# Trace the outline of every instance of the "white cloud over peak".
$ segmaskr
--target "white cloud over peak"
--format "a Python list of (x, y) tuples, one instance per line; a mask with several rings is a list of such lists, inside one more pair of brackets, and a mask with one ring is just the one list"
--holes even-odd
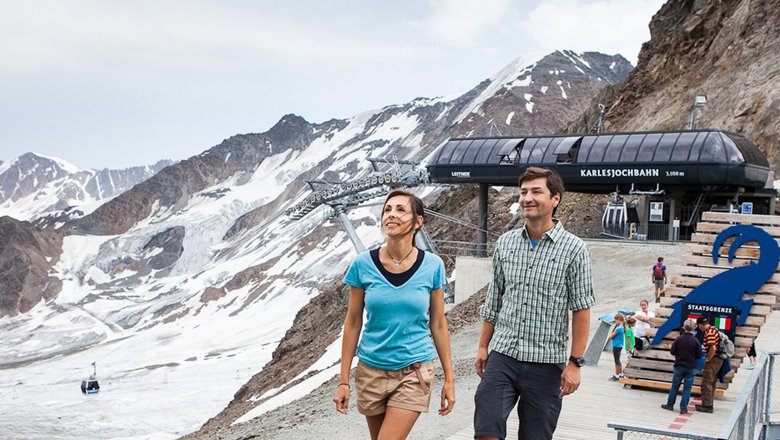
[(527, 14), (523, 27), (536, 46), (541, 47), (546, 51), (561, 49), (568, 49), (576, 51), (593, 51), (595, 47), (600, 52), (610, 54), (620, 53), (635, 65), (640, 47), (636, 46), (636, 41), (646, 41), (650, 39), (648, 20), (664, 2), (660, 0), (602, 0), (590, 2), (571, 0), (548, 0), (541, 3)]
[(509, 7), (509, 0), (485, 0), (477, 2), (469, 0), (438, 0), (433, 3), (434, 9), (432, 16), (426, 21), (425, 25), (430, 36), (439, 43), (455, 47), (467, 47), (475, 45), (478, 37), (495, 25), (507, 11)]

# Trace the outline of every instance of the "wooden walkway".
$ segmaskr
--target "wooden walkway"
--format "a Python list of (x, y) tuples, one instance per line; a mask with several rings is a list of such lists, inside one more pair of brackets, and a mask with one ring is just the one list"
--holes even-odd
[[(614, 371), (610, 352), (603, 352), (598, 366), (586, 366), (582, 368), (583, 382), (577, 393), (564, 399), (563, 407), (554, 438), (564, 440), (617, 439), (616, 431), (608, 427), (607, 423), (633, 424), (664, 429), (674, 429), (710, 435), (719, 434), (752, 371), (741, 367), (723, 396), (715, 398), (713, 414), (695, 412), (694, 404), (699, 398), (694, 395), (689, 408), (690, 416), (680, 416), (678, 412), (663, 410), (660, 405), (666, 402), (667, 392), (635, 388), (628, 388), (619, 383), (607, 380)], [(760, 356), (763, 351), (780, 350), (780, 316), (776, 313), (770, 315), (755, 343)], [(461, 420), (464, 425), (462, 430), (447, 438), (451, 440), (473, 439), (473, 426), (470, 420)], [(517, 438), (517, 415), (514, 411), (508, 423), (508, 440)], [(473, 415), (473, 399), (461, 399), (458, 404), (471, 405)], [(675, 408), (679, 408), (679, 396)], [(643, 437), (649, 440), (655, 437)]]

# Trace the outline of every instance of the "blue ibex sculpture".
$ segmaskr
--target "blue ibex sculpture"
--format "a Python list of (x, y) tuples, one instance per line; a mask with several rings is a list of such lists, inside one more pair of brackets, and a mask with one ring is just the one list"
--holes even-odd
[(720, 248), (729, 237), (736, 237), (728, 250), (728, 262), (733, 260), (737, 249), (746, 242), (754, 241), (758, 243), (760, 248), (760, 254), (758, 262), (752, 261), (746, 266), (736, 267), (720, 273), (704, 282), (693, 290), (685, 297), (672, 305), (673, 312), (666, 321), (658, 330), (653, 340), (652, 345), (660, 344), (666, 334), (680, 327), (683, 302), (716, 305), (720, 306), (737, 307), (740, 311), (738, 325), (744, 325), (753, 304), (753, 299), (741, 300), (744, 294), (755, 294), (758, 290), (774, 273), (780, 259), (780, 249), (774, 238), (762, 229), (752, 225), (733, 225), (720, 232), (713, 243), (712, 252), (713, 263), (717, 264)]

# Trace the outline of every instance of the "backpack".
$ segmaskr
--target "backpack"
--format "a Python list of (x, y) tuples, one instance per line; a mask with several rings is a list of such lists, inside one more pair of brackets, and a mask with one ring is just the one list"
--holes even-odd
[(717, 349), (717, 354), (726, 359), (730, 358), (734, 355), (735, 351), (735, 347), (734, 343), (730, 340), (726, 334), (717, 329), (719, 337), (719, 343)]
[(653, 266), (653, 275), (654, 279), (659, 280), (664, 278), (663, 270), (663, 266), (659, 263)]

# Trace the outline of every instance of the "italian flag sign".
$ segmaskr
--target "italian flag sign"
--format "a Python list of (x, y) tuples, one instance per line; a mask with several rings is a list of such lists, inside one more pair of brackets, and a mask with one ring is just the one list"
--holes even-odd
[(713, 318), (713, 325), (720, 330), (730, 330), (731, 328), (732, 322), (731, 318), (727, 317), (719, 316), (717, 316)]

